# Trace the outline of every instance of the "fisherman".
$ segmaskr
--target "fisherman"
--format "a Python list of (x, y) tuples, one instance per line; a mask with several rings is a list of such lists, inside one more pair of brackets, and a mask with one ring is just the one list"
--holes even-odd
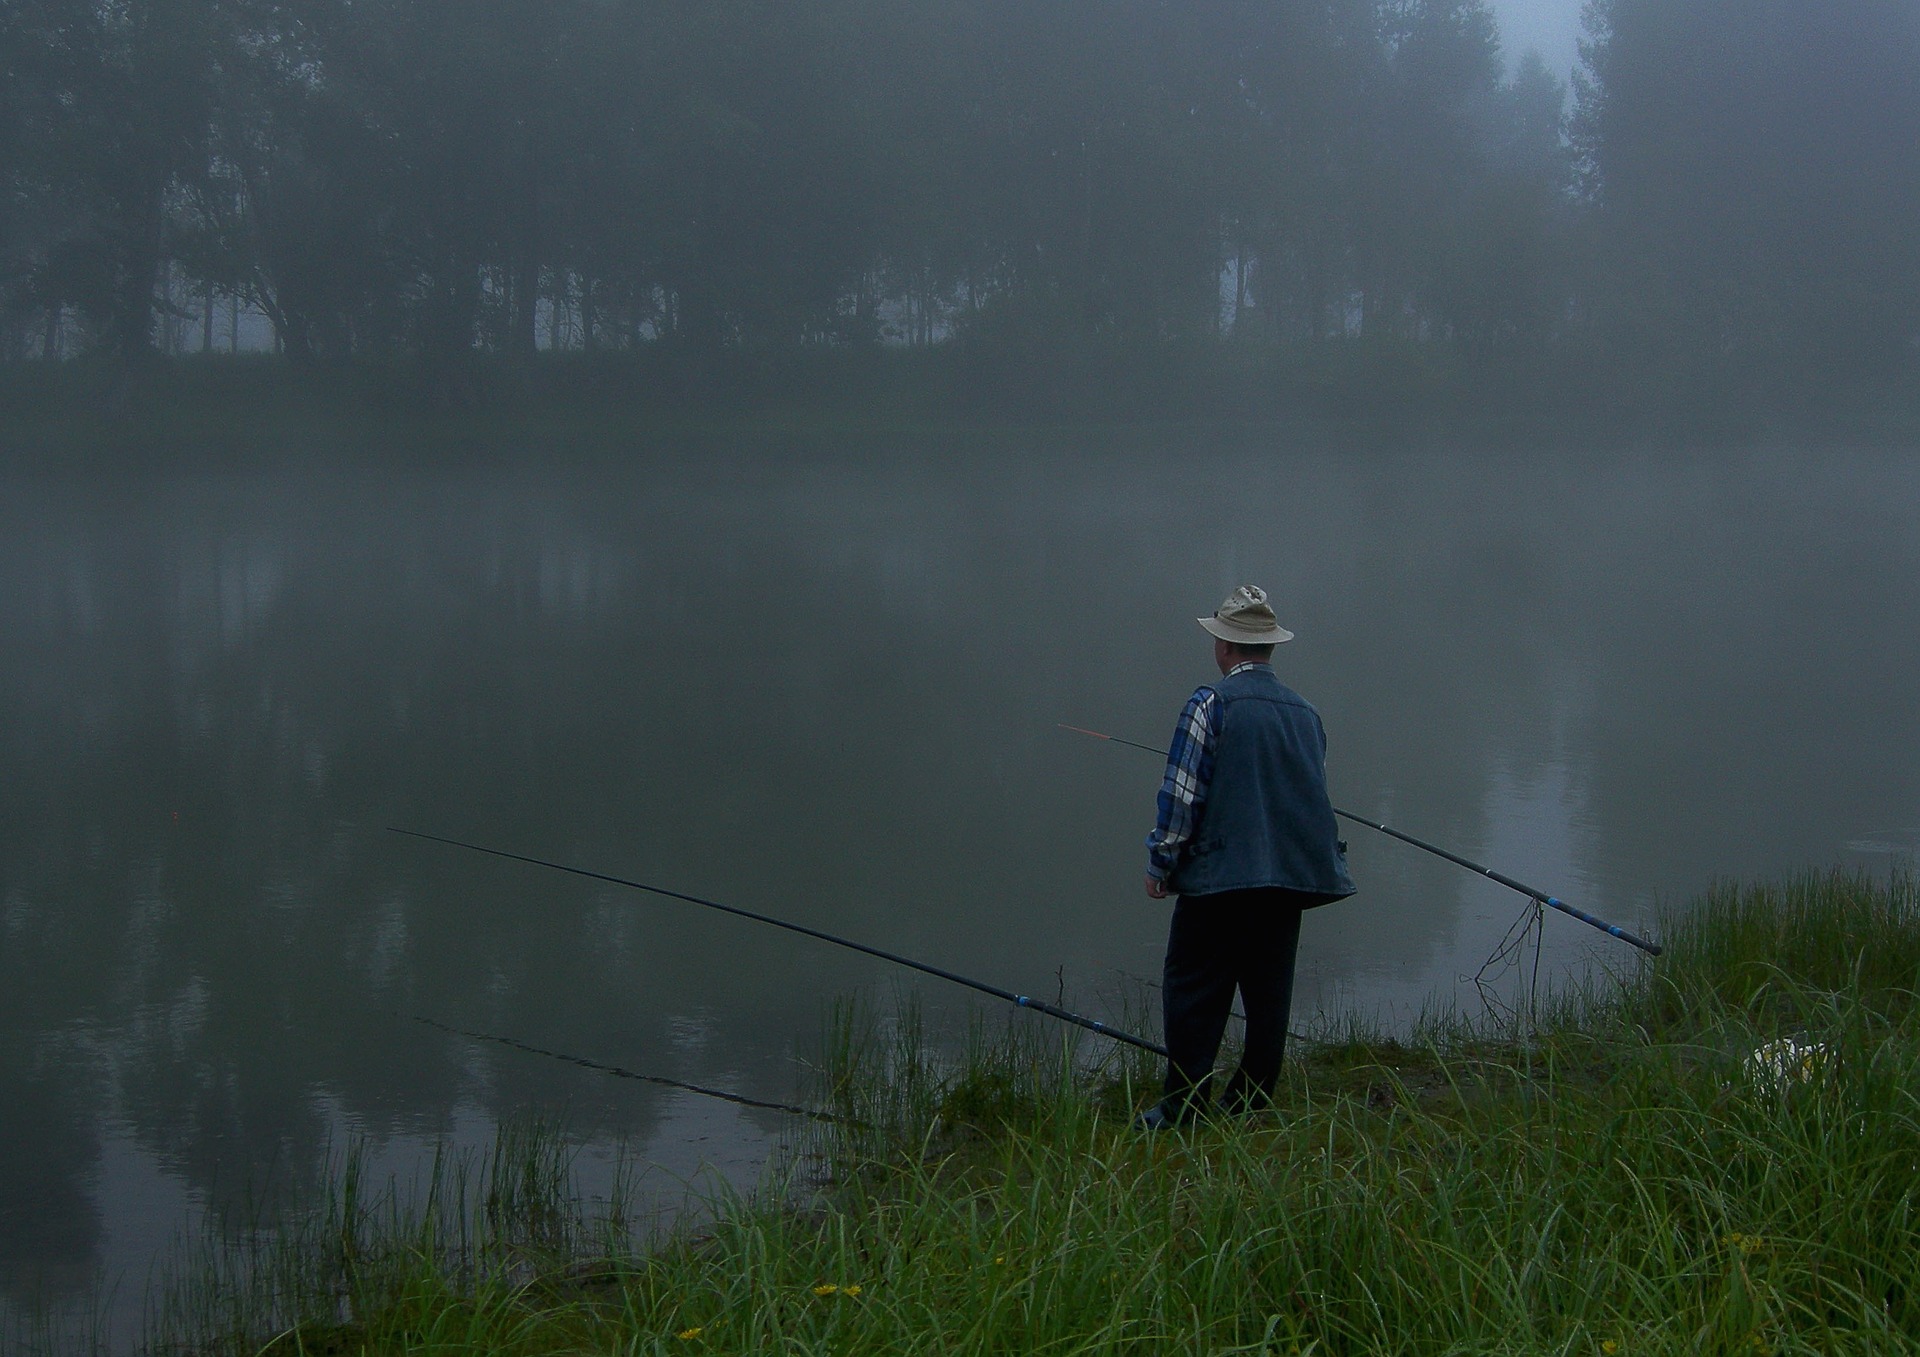
[(1242, 585), (1199, 625), (1212, 635), (1220, 681), (1199, 687), (1187, 702), (1175, 730), (1148, 848), (1146, 894), (1157, 900), (1176, 894), (1164, 967), (1164, 1029), (1169, 1058), (1162, 1100), (1139, 1117), (1142, 1129), (1157, 1130), (1189, 1122), (1206, 1112), (1212, 1071), (1237, 987), (1246, 1013), (1243, 1059), (1221, 1095), (1223, 1110), (1246, 1113), (1270, 1106), (1284, 1052), (1302, 911), (1355, 893), (1324, 780), (1325, 733), (1317, 711), (1278, 679), (1270, 663), (1274, 645), (1290, 640), (1260, 587)]

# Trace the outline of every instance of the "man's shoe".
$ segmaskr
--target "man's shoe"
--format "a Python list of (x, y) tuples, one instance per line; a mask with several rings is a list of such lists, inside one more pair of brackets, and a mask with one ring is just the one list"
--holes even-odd
[(1143, 1132), (1159, 1132), (1179, 1129), (1179, 1122), (1167, 1114), (1162, 1105), (1156, 1104), (1142, 1112), (1134, 1119), (1133, 1126), (1135, 1130)]

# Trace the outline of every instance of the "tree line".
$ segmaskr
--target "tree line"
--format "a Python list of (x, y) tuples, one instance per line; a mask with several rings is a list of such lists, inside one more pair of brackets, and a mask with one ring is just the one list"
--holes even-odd
[(397, 0), (1, 0), (0, 359), (49, 358), (81, 347), (138, 362), (165, 320), (194, 319), (212, 348), (215, 299), (238, 299), (270, 320), (275, 346), (296, 362), (450, 362), (479, 350), (525, 356), (540, 348), (762, 350), (810, 346), (1168, 344), (1220, 341), (1295, 352), (1361, 341), (1478, 362), (1554, 353), (1657, 372), (1739, 369), (1808, 384), (1900, 380), (1913, 371), (1920, 305), (1920, 5), (1890, 0), (1591, 0), (1571, 91), (1531, 53), (1509, 74), (1483, 0)]

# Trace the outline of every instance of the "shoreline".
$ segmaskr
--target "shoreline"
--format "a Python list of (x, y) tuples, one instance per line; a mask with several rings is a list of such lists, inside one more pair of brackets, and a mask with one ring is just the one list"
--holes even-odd
[(1669, 955), (1635, 973), (1548, 995), (1526, 1028), (1442, 1017), (1398, 1041), (1354, 1030), (1291, 1059), (1275, 1113), (1151, 1137), (1127, 1125), (1157, 1083), (1154, 1061), (1031, 1023), (978, 1024), (958, 1065), (935, 1056), (913, 1016), (843, 1013), (830, 1032), (812, 1098), (853, 1123), (822, 1130), (789, 1161), (784, 1193), (719, 1200), (711, 1222), (643, 1243), (624, 1231), (617, 1202), (598, 1219), (568, 1194), (565, 1138), (550, 1128), (506, 1129), (486, 1165), (446, 1165), (424, 1215), (408, 1217), (347, 1172), (325, 1205), (255, 1249), (177, 1276), (149, 1350), (192, 1353), (942, 1351), (1621, 1352), (1910, 1350), (1920, 1329), (1920, 1258), (1910, 1243), (1920, 1203), (1920, 892), (1906, 872), (1884, 880), (1838, 870), (1764, 885), (1721, 887), (1660, 923)]
[(821, 439), (1068, 429), (1119, 433), (1165, 428), (1281, 429), (1313, 441), (1367, 448), (1389, 440), (1446, 444), (1468, 441), (1537, 449), (1683, 445), (1725, 447), (1801, 441), (1905, 448), (1920, 442), (1920, 396), (1901, 388), (1837, 394), (1817, 405), (1784, 406), (1736, 380), (1663, 392), (1589, 374), (1564, 359), (1549, 372), (1445, 371), (1443, 378), (1358, 346), (1328, 355), (1133, 352), (1046, 355), (1016, 375), (980, 376), (966, 353), (940, 351), (787, 353), (543, 355), (529, 362), (476, 354), (452, 395), (431, 374), (402, 365), (298, 366), (267, 354), (156, 359), (132, 374), (92, 359), (0, 369), (0, 471), (265, 465), (316, 448), (370, 464), (396, 454), (445, 462), (534, 461), (557, 445), (624, 454), (705, 438)]

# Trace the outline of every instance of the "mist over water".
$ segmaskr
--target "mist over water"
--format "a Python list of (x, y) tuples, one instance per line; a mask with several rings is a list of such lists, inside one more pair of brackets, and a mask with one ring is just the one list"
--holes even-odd
[[(641, 459), (543, 454), (530, 469), (308, 470), (102, 482), (12, 481), (0, 498), (0, 1103), (0, 1291), (12, 1305), (105, 1281), (137, 1299), (155, 1255), (196, 1210), (263, 1184), (307, 1181), (356, 1133), (402, 1173), (439, 1138), (479, 1142), (498, 1117), (551, 1113), (605, 1156), (617, 1142), (661, 1167), (648, 1182), (667, 1206), (704, 1161), (743, 1183), (793, 1126), (780, 1114), (735, 1108), (448, 1036), (414, 1015), (766, 1099), (791, 1099), (833, 999), (921, 993), (938, 1030), (962, 1033), (969, 996), (860, 957), (714, 912), (387, 834), (397, 824), (637, 878), (825, 929), (1118, 1021), (1151, 1002), (1167, 914), (1139, 885), (1159, 761), (1057, 729), (1063, 721), (1158, 745), (1210, 658), (1194, 618), (1240, 581), (1265, 585), (1296, 635), (1277, 667), (1325, 716), (1334, 801), (1501, 869), (1631, 929), (1718, 877), (1899, 860), (1920, 823), (1918, 468), (1910, 454), (1821, 450), (1574, 454), (1331, 446), (1268, 433), (1046, 432), (816, 445), (771, 439), (679, 445)], [(1354, 1009), (1404, 1023), (1425, 1004), (1479, 1003), (1471, 983), (1525, 902), (1457, 868), (1350, 825), (1357, 898), (1308, 916), (1295, 1025)], [(1630, 949), (1559, 915), (1545, 920), (1544, 969), (1639, 965)]]

